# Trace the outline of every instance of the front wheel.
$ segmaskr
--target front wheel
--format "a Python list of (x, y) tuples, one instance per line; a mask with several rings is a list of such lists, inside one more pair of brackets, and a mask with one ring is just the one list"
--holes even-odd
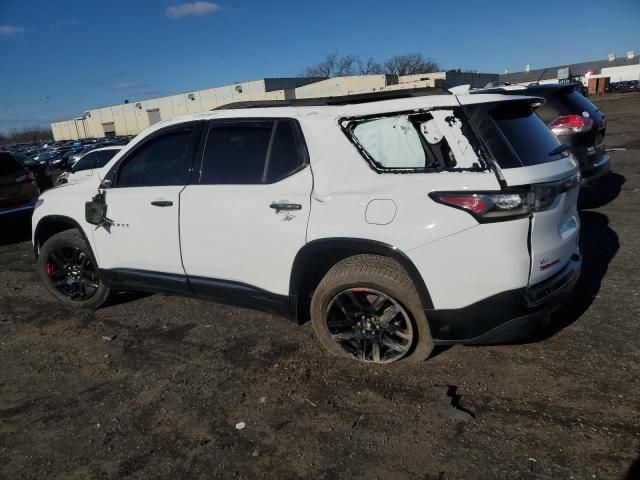
[(58, 300), (67, 305), (82, 308), (97, 308), (105, 302), (109, 294), (109, 290), (100, 277), (96, 262), (89, 248), (81, 234), (77, 229), (71, 229), (54, 235), (47, 240), (40, 250), (37, 264), (38, 274), (49, 292)]
[(324, 276), (313, 295), (311, 306), (311, 318), (316, 335), (325, 348), (334, 356), (350, 358), (365, 362), (382, 363), (391, 363), (399, 361), (417, 362), (428, 358), (433, 348), (433, 342), (426, 317), (413, 282), (400, 264), (390, 258), (373, 255), (357, 255), (340, 261)]

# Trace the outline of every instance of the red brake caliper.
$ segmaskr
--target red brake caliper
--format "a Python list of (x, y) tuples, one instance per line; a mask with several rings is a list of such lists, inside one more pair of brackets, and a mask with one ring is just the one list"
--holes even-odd
[(51, 262), (47, 262), (46, 267), (47, 274), (49, 274), (50, 275), (53, 271), (53, 264)]

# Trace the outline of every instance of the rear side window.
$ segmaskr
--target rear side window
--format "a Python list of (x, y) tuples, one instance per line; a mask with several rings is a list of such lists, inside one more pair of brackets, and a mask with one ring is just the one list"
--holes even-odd
[(4, 152), (0, 152), (0, 176), (7, 176), (11, 175), (20, 174), (24, 172), (24, 168), (13, 158), (11, 154)]
[(287, 120), (251, 121), (214, 123), (209, 130), (202, 161), (200, 184), (252, 184), (273, 183), (295, 172), (304, 163), (298, 149), (292, 122)]
[(505, 105), (499, 106), (491, 113), (492, 119), (514, 154), (519, 161), (520, 166), (527, 166), (536, 165), (558, 160), (564, 157), (562, 151), (553, 155), (549, 153), (561, 144), (547, 126), (533, 111), (528, 105), (523, 103), (515, 104), (506, 103)]
[(551, 102), (559, 107), (560, 114), (574, 114), (581, 115), (583, 112), (587, 112), (592, 118), (598, 111), (597, 107), (579, 92), (574, 90), (566, 90), (557, 92), (550, 97)]

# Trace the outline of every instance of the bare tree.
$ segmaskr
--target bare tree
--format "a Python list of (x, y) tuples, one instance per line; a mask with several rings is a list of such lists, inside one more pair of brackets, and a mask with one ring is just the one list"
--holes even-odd
[(304, 70), (304, 75), (311, 77), (336, 77), (354, 75), (386, 74), (405, 75), (419, 73), (425, 73), (438, 71), (439, 67), (438, 63), (430, 59), (426, 58), (421, 54), (417, 53), (402, 55), (395, 55), (381, 64), (371, 56), (364, 61), (360, 55), (348, 54), (350, 55), (340, 56), (336, 53), (331, 53), (317, 65), (309, 67)]
[(358, 74), (363, 75), (380, 74), (384, 73), (383, 67), (374, 58), (370, 57), (365, 61), (362, 61), (358, 56), (357, 64), (358, 70)]
[(27, 127), (20, 129), (12, 129), (9, 134), (0, 135), (0, 144), (22, 143), (33, 142), (40, 142), (54, 139), (53, 138), (51, 130), (47, 127)]
[(438, 63), (431, 59), (425, 57), (419, 53), (410, 53), (412, 54), (399, 55), (395, 55), (384, 62), (384, 69), (386, 73), (398, 75), (409, 75), (413, 74), (434, 72), (439, 70), (439, 66)]
[(315, 77), (332, 77), (350, 75), (355, 61), (355, 56), (349, 55), (340, 58), (337, 53), (328, 54), (325, 59), (318, 64), (314, 66), (306, 68), (304, 72), (304, 76)]

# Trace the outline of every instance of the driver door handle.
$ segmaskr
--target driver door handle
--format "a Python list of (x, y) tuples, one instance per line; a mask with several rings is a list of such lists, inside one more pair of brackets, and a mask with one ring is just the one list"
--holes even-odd
[(153, 201), (152, 200), (151, 205), (159, 207), (168, 207), (173, 206), (173, 202), (172, 201), (160, 200), (156, 200), (158, 201)]
[(279, 202), (274, 202), (270, 204), (270, 208), (275, 209), (277, 213), (281, 211), (290, 211), (301, 210), (302, 206), (303, 205), (295, 203)]

